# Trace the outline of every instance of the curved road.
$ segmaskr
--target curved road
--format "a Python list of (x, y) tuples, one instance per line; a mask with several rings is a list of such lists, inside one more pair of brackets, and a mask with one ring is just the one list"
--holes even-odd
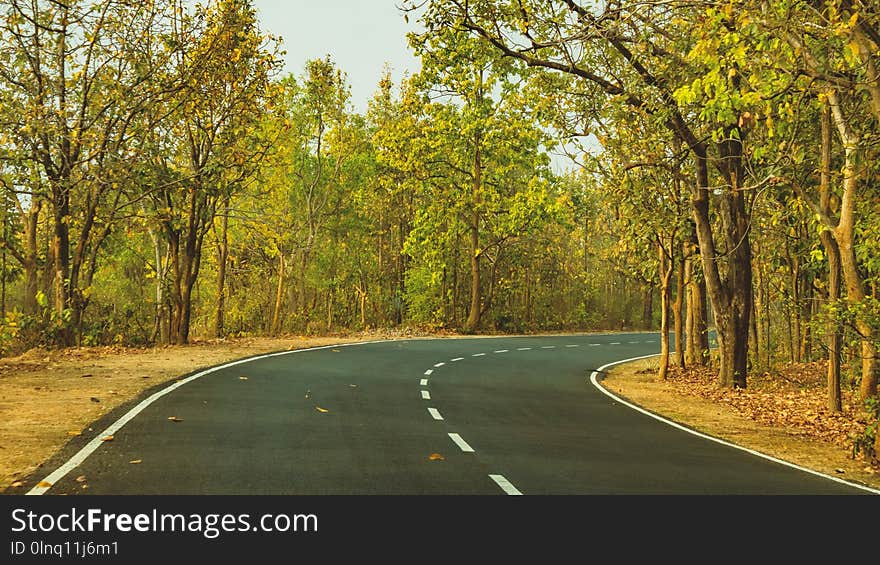
[(51, 477), (52, 489), (35, 489), (32, 493), (149, 494), (856, 494), (866, 491), (796, 469), (686, 433), (617, 402), (589, 383), (591, 371), (613, 361), (656, 353), (660, 346), (657, 334), (632, 334), (383, 341), (277, 354), (213, 370), (154, 400), (77, 465), (72, 463)]

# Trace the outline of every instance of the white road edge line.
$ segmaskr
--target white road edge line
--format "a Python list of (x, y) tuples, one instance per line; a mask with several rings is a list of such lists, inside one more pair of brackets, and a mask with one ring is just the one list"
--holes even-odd
[(422, 399), (429, 400), (431, 399), (429, 391), (425, 390), (421, 390), (421, 395)]
[(48, 482), (49, 486), (35, 486), (25, 495), (42, 495), (47, 491), (57, 482), (78, 466), (104, 443), (102, 438), (114, 435), (133, 418), (157, 400), (184, 385), (214, 372), (231, 367), (263, 359), (302, 352), (386, 342), (388, 340), (375, 340), (364, 342), (357, 342), (324, 346), (271, 353), (237, 360), (203, 370), (190, 376), (175, 382), (151, 395), (136, 405), (108, 427), (98, 434), (67, 461), (37, 484)]
[(427, 380), (429, 379), (421, 379), (420, 382), (420, 386), (427, 386), (429, 381)]
[(434, 420), (443, 420), (443, 418), (439, 411), (435, 408), (427, 408), (428, 411)]
[(452, 441), (464, 452), (476, 452), (459, 434), (455, 433), (450, 433), (448, 434)]
[(502, 475), (494, 474), (490, 474), (489, 476), (506, 494), (511, 495), (523, 495), (520, 491)]
[(848, 486), (876, 494), (880, 494), (880, 489), (875, 489), (867, 486), (854, 483), (788, 462), (774, 457), (715, 437), (710, 436), (694, 430), (646, 410), (619, 397), (602, 386), (598, 380), (598, 375), (608, 368), (625, 363), (658, 356), (660, 354), (654, 354), (620, 360), (602, 366), (592, 372), (590, 376), (590, 382), (601, 392), (618, 402), (630, 408), (675, 428), (704, 439), (751, 454), (758, 457), (792, 468)]

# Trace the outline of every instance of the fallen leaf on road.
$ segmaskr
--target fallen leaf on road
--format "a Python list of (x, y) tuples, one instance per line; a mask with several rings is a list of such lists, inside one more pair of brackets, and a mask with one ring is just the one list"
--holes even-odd
[(142, 463), (142, 460), (140, 459), (134, 459), (136, 460), (132, 460), (128, 463), (133, 464), (138, 464)]
[(48, 488), (53, 486), (53, 484), (49, 482), (45, 481), (39, 481), (36, 486), (42, 488)]
[(109, 436), (103, 437), (102, 440), (106, 442), (113, 441), (114, 437), (115, 436), (110, 435)]
[(25, 484), (21, 481), (16, 481), (11, 484), (11, 487), (17, 488), (22, 486)]
[(92, 402), (99, 403), (100, 401), (101, 400), (95, 397), (91, 397), (90, 399)]
[(428, 458), (429, 460), (434, 461), (441, 461), (445, 460), (444, 456), (438, 453), (432, 453)]
[(328, 410), (318, 406), (316, 406), (316, 410), (322, 413), (326, 413), (330, 411)]
[(835, 471), (836, 473), (843, 474), (845, 473), (845, 470), (840, 468), (836, 468)]
[(349, 387), (353, 388), (357, 388), (358, 385), (356, 384), (350, 384)]
[(333, 349), (332, 352), (339, 352), (341, 351), (337, 349)]
[(174, 422), (179, 422), (183, 421), (183, 420), (175, 416), (172, 416), (168, 417), (168, 420)]
[(241, 376), (240, 375), (239, 380), (248, 380), (248, 377), (246, 376)]
[(87, 479), (85, 475), (81, 475), (77, 477), (76, 477), (75, 481), (79, 483), (85, 482)]
[(69, 431), (68, 430), (67, 435), (73, 437), (81, 435), (81, 432), (77, 431)]

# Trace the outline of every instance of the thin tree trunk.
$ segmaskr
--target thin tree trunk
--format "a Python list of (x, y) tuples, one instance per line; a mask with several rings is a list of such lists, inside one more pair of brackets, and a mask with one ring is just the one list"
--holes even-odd
[(218, 237), (217, 256), (218, 266), (216, 307), (215, 314), (214, 335), (219, 338), (224, 336), (225, 332), (225, 322), (224, 317), (225, 313), (226, 293), (225, 283), (229, 250), (228, 235), (229, 197), (223, 199), (223, 208), (220, 220), (220, 233)]
[(661, 284), (661, 305), (660, 320), (661, 350), (659, 370), (659, 380), (666, 380), (668, 372), (670, 347), (669, 330), (669, 315), (670, 281), (674, 268), (673, 263), (667, 256), (662, 245), (658, 245), (658, 255), (660, 268)]
[(283, 301), (283, 292), (284, 288), (283, 284), (285, 267), (284, 254), (283, 252), (279, 251), (279, 262), (278, 277), (276, 287), (276, 293), (270, 332), (273, 336), (277, 335), (279, 330), (280, 314)]
[(479, 135), (476, 142), (473, 166), (473, 178), (471, 224), (469, 228), (470, 248), (471, 284), (469, 314), (465, 325), (466, 331), (476, 331), (480, 325), (482, 312), (481, 295), (480, 267), (482, 252), (480, 248), (480, 219), (479, 206), (482, 177), (482, 168)]
[(676, 297), (673, 307), (674, 324), (675, 346), (675, 363), (680, 368), (685, 368), (685, 340), (683, 323), (685, 300), (685, 258), (683, 254), (682, 256), (676, 259)]

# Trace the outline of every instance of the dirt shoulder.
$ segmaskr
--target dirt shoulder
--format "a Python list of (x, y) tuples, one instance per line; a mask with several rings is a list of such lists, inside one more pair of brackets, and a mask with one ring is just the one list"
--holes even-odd
[(853, 456), (851, 435), (864, 430), (864, 422), (859, 421), (853, 391), (844, 391), (844, 412), (840, 415), (831, 414), (824, 408), (825, 394), (822, 382), (824, 366), (818, 363), (788, 367), (779, 373), (753, 376), (746, 391), (724, 391), (715, 387), (711, 371), (672, 371), (666, 382), (657, 379), (658, 359), (652, 358), (614, 367), (602, 383), (608, 390), (649, 411), (706, 434), (828, 475), (880, 489), (880, 473), (859, 455)]

